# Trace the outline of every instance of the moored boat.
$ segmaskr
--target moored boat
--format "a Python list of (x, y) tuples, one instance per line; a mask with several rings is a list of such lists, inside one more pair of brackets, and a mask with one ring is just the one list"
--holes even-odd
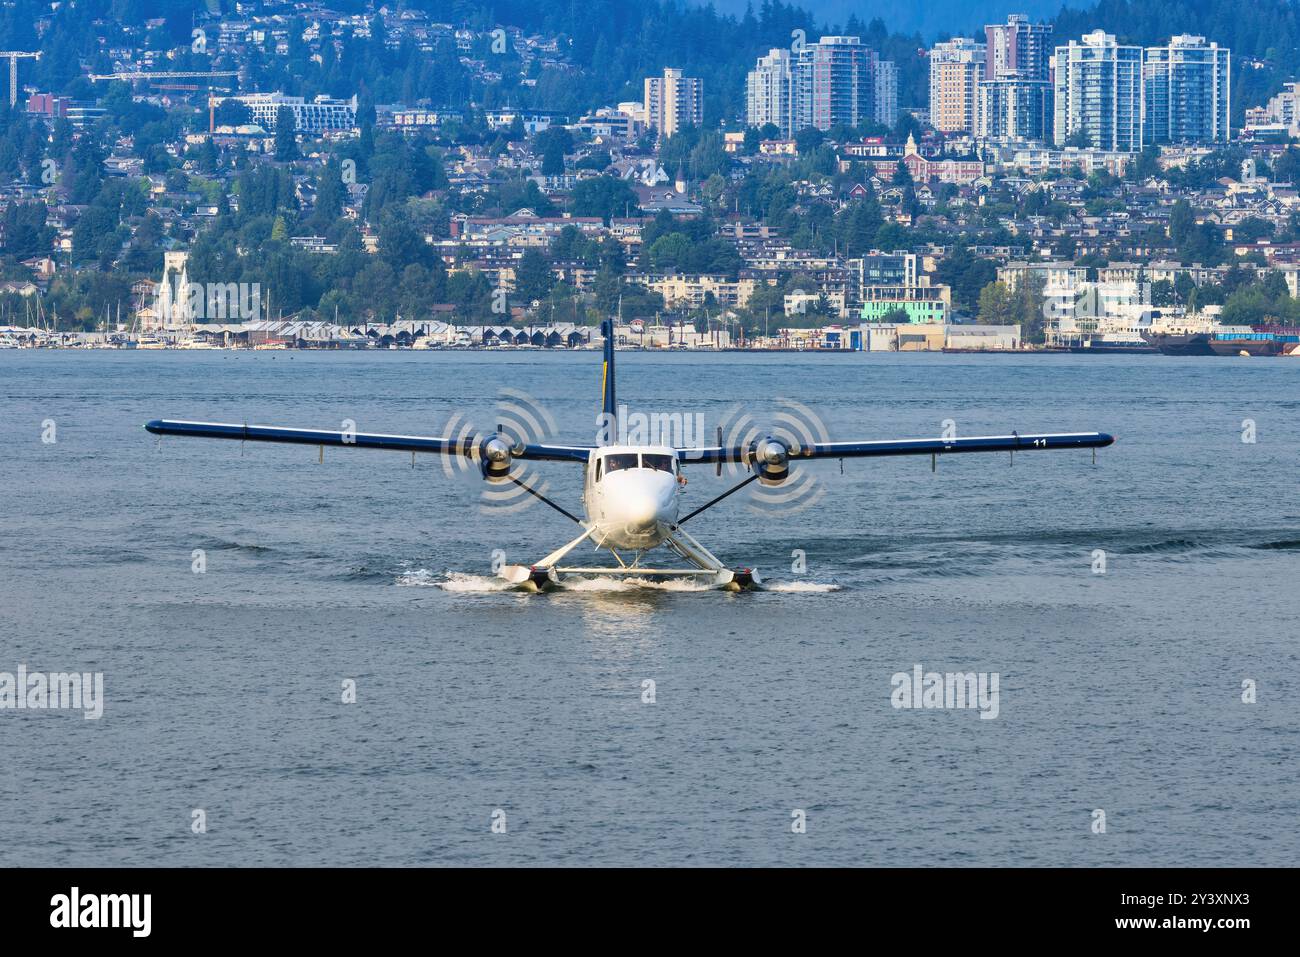
[(1215, 333), (1207, 343), (1214, 354), (1222, 356), (1276, 356), (1282, 352), (1283, 343), (1275, 334), (1251, 332), (1252, 333)]
[(1150, 354), (1156, 351), (1155, 347), (1139, 335), (1128, 332), (1110, 332), (1083, 337), (1068, 343), (1066, 349), (1071, 352), (1099, 354)]
[(1171, 332), (1143, 332), (1143, 339), (1164, 355), (1179, 356), (1208, 356), (1216, 354), (1210, 346), (1211, 333), (1207, 332), (1179, 333)]

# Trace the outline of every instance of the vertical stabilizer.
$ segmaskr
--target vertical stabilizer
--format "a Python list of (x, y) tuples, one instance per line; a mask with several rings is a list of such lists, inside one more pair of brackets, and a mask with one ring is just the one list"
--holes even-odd
[(617, 424), (617, 407), (615, 385), (614, 323), (612, 319), (607, 319), (601, 322), (601, 331), (604, 338), (604, 356), (602, 368), (602, 411), (607, 427), (616, 432)]

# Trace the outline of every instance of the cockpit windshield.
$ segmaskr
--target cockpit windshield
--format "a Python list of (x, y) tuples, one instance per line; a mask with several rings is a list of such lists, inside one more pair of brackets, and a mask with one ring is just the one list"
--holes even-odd
[(606, 474), (615, 471), (626, 469), (634, 469), (638, 467), (638, 453), (617, 453), (605, 456), (604, 461)]
[[(674, 456), (670, 454), (650, 453), (612, 453), (603, 457), (603, 474), (628, 469), (642, 468), (672, 473), (674, 469)], [(598, 479), (602, 473), (598, 471)]]

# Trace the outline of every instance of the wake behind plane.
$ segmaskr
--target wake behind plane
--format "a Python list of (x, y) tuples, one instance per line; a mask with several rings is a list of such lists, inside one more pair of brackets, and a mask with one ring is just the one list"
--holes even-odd
[[(552, 444), (502, 430), (445, 437), (432, 437), (171, 420), (152, 420), (143, 427), (155, 435), (311, 445), (354, 448), (424, 453), (476, 464), (483, 480), (491, 484), (513, 483), (579, 526), (582, 533), (530, 565), (504, 565), (497, 573), (509, 583), (531, 591), (555, 586), (569, 576), (607, 576), (649, 579), (692, 578), (713, 586), (734, 590), (758, 587), (762, 579), (752, 567), (729, 568), (683, 528), (687, 522), (754, 482), (767, 487), (781, 486), (791, 478), (791, 464), (809, 460), (911, 455), (937, 456), (955, 453), (1040, 451), (1097, 448), (1113, 444), (1114, 437), (1098, 432), (1019, 434), (980, 437), (833, 441), (804, 440), (786, 430), (724, 444), (721, 428), (716, 445), (681, 448), (670, 445), (622, 444), (615, 384), (614, 322), (601, 323), (603, 337), (601, 441), (588, 445)], [(520, 463), (561, 462), (584, 466), (583, 518), (563, 508), (521, 477)], [(713, 464), (720, 476), (724, 463), (740, 467), (750, 474), (731, 488), (681, 517), (679, 507), (686, 483), (681, 467), (688, 463)], [(589, 541), (614, 561), (598, 566), (566, 565), (566, 559), (579, 545)], [(657, 567), (643, 564), (646, 555), (661, 548), (677, 557), (677, 563)]]

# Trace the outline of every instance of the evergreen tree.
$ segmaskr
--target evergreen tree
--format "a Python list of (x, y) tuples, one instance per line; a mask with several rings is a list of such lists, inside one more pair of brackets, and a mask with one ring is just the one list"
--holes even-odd
[(274, 155), (276, 160), (280, 162), (287, 162), (296, 159), (298, 155), (296, 135), (296, 125), (293, 112), (289, 107), (282, 106), (277, 111), (274, 135)]
[(526, 302), (541, 301), (548, 296), (554, 285), (550, 263), (544, 254), (538, 250), (530, 248), (525, 252), (515, 270), (515, 291), (518, 297)]

